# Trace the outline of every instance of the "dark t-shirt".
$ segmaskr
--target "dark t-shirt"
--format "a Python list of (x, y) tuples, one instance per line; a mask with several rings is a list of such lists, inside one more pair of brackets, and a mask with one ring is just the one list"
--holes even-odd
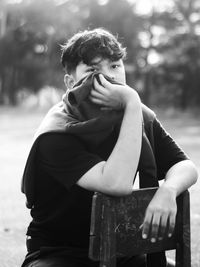
[[(36, 195), (36, 199), (34, 207), (31, 211), (33, 219), (28, 228), (27, 235), (40, 239), (40, 245), (51, 246), (61, 246), (80, 248), (88, 248), (89, 240), (90, 219), (91, 209), (91, 204), (93, 192), (82, 188), (75, 183), (91, 168), (102, 160), (107, 160), (117, 140), (117, 134), (113, 131), (112, 135), (101, 145), (93, 151), (86, 146), (78, 137), (69, 134), (57, 133), (52, 133), (41, 135), (38, 145), (36, 155), (37, 166)], [(157, 119), (153, 120), (154, 142), (154, 149), (157, 166), (158, 179), (164, 179), (166, 173), (174, 164), (188, 158), (163, 128)]]

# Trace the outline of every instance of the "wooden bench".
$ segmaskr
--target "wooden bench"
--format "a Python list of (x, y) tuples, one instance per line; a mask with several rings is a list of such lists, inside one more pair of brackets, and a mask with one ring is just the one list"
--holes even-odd
[(112, 267), (116, 266), (116, 257), (125, 257), (140, 254), (151, 253), (175, 249), (176, 251), (176, 267), (191, 267), (190, 234), (190, 212), (189, 193), (187, 190), (177, 198), (177, 205), (178, 209), (177, 213), (175, 230), (171, 238), (166, 236), (163, 240), (153, 243), (148, 239), (143, 239), (141, 233), (141, 226), (147, 206), (156, 192), (157, 188), (150, 188), (146, 189), (134, 190), (131, 195), (123, 197), (112, 197), (99, 193), (95, 193), (93, 197), (91, 220), (90, 236), (89, 257), (93, 260), (100, 261), (100, 267)]

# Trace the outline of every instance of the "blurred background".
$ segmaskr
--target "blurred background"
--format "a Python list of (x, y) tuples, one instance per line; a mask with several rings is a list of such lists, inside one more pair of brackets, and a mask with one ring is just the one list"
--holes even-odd
[[(125, 62), (127, 77), (127, 83), (135, 88), (139, 93), (144, 103), (155, 110), (159, 118), (165, 127), (200, 169), (200, 111), (199, 107), (200, 99), (200, 0), (52, 0), (0, 0), (0, 168), (1, 172), (0, 179), (0, 258), (2, 267), (13, 267), (20, 266), (25, 254), (25, 232), (30, 219), (29, 211), (25, 207), (25, 199), (20, 190), (20, 183), (26, 158), (28, 154), (34, 132), (48, 108), (60, 100), (65, 90), (63, 79), (64, 72), (60, 63), (60, 46), (77, 31), (99, 27), (104, 27), (117, 35), (119, 39), (127, 48), (128, 56)], [(198, 182), (191, 190), (192, 267), (200, 267), (200, 221), (199, 192), (200, 186)]]
[(136, 87), (146, 104), (151, 105), (178, 107), (182, 109), (198, 106), (200, 99), (200, 11), (200, 2), (195, 0), (103, 0), (6, 0), (0, 0), (0, 103), (14, 105), (19, 104), (33, 94), (38, 94), (43, 87), (51, 91), (52, 88), (64, 89), (62, 69), (60, 63), (60, 47), (73, 33), (87, 28), (104, 27), (119, 36), (119, 40), (127, 47), (128, 55), (126, 62), (126, 68), (128, 82)]

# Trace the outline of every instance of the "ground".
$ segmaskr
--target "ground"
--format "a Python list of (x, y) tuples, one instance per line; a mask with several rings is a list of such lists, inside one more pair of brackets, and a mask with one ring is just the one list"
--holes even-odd
[[(2, 107), (0, 110), (0, 169), (1, 171), (0, 180), (0, 251), (1, 267), (18, 267), (22, 262), (26, 252), (25, 247), (25, 236), (26, 228), (30, 220), (29, 210), (25, 209), (25, 199), (23, 195), (20, 191), (20, 184), (24, 166), (29, 150), (34, 131), (37, 127), (43, 116), (44, 112), (33, 108), (29, 109), (21, 108), (8, 108)], [(166, 111), (158, 110), (157, 115), (167, 130), (195, 163), (200, 171), (200, 124), (199, 113)], [(200, 211), (199, 198), (200, 180), (197, 184), (190, 189), (191, 201), (191, 221), (192, 255), (192, 267), (200, 267)]]

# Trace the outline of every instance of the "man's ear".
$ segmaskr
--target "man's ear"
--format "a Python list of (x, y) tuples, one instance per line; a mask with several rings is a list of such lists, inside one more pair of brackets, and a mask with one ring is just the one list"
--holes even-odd
[(75, 82), (73, 76), (68, 74), (65, 74), (64, 78), (64, 82), (67, 88), (68, 89), (72, 89), (73, 86)]

